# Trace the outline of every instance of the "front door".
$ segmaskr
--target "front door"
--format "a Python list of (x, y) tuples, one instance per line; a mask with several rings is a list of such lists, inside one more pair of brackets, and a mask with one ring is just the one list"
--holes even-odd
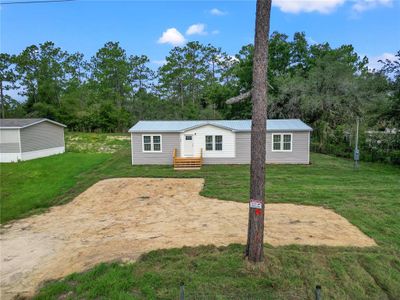
[(184, 150), (183, 152), (184, 156), (189, 156), (189, 157), (193, 156), (194, 145), (193, 144), (193, 135), (185, 135), (184, 138)]

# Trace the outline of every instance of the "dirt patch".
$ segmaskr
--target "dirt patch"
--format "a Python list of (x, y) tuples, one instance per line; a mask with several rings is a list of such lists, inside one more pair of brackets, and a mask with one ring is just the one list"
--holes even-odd
[[(199, 195), (203, 185), (203, 179), (167, 179), (128, 178), (103, 180), (97, 183), (66, 205), (54, 207), (47, 213), (27, 218), (3, 227), (1, 237), (1, 299), (13, 298), (16, 294), (31, 295), (42, 281), (59, 278), (74, 272), (79, 272), (105, 261), (120, 260), (135, 260), (143, 253), (154, 249), (213, 244), (220, 246), (232, 243), (245, 243), (248, 213), (247, 204), (207, 198)], [(293, 244), (366, 247), (376, 245), (374, 241), (342, 217), (330, 210), (318, 207), (287, 204), (267, 204), (266, 209), (266, 242), (274, 246)]]

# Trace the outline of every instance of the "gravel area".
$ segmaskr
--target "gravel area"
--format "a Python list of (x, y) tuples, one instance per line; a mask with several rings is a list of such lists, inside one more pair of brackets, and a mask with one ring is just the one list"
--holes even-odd
[[(199, 195), (204, 183), (204, 179), (165, 179), (143, 178), (125, 178), (99, 181), (68, 204), (51, 208), (48, 212), (13, 222), (2, 227), (0, 236), (1, 266), (0, 275), (1, 299), (10, 299), (16, 295), (31, 296), (43, 281), (60, 278), (74, 272), (81, 272), (101, 262), (118, 260), (133, 261), (146, 252), (157, 249), (213, 244), (218, 246), (246, 242), (248, 210), (248, 204), (207, 198)], [(293, 244), (362, 247), (376, 246), (375, 242), (350, 223), (344, 218), (330, 210), (319, 207), (288, 204), (266, 204), (266, 212), (265, 241), (274, 246)]]

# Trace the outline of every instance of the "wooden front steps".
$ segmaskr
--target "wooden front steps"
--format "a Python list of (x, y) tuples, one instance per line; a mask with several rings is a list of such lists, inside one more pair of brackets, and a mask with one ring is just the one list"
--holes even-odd
[(173, 158), (174, 171), (175, 170), (197, 170), (201, 168), (203, 161), (202, 156), (202, 152), (201, 150), (200, 157), (177, 157), (176, 153), (176, 149), (174, 149)]

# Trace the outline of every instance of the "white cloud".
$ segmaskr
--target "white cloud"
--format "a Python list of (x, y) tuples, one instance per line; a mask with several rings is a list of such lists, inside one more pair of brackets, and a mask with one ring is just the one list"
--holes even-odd
[(352, 7), (352, 8), (355, 12), (360, 13), (370, 9), (372, 9), (378, 6), (391, 6), (393, 2), (393, 0), (356, 0), (356, 2)]
[(311, 45), (313, 45), (320, 44), (318, 42), (311, 37), (306, 37), (306, 38)]
[(218, 30), (213, 30), (211, 33), (211, 34), (216, 35), (220, 33), (220, 31)]
[(312, 12), (317, 12), (326, 14), (332, 12), (339, 6), (343, 4), (347, 0), (274, 0), (273, 5), (278, 7), (284, 12), (289, 13)]
[(369, 57), (368, 60), (369, 60), (368, 67), (371, 70), (375, 69), (376, 70), (380, 70), (383, 65), (383, 64), (379, 62), (380, 60), (384, 61), (387, 59), (393, 61), (397, 60), (397, 57), (392, 53), (383, 53), (382, 55)]
[(183, 45), (186, 41), (183, 35), (175, 28), (168, 28), (167, 30), (163, 32), (162, 36), (158, 39), (158, 43), (159, 43), (163, 44), (168, 43), (174, 46), (178, 46)]
[(288, 13), (295, 13), (295, 14), (303, 12), (309, 13), (313, 12), (317, 12), (325, 14), (328, 14), (332, 12), (337, 8), (347, 2), (345, 1), (354, 3), (351, 7), (354, 12), (360, 13), (366, 10), (372, 9), (379, 6), (391, 6), (394, 0), (274, 0), (273, 5), (277, 7), (282, 11)]
[(186, 32), (187, 35), (205, 35), (208, 33), (205, 30), (205, 24), (199, 23), (198, 24), (194, 24), (190, 26), (189, 27)]
[(219, 10), (218, 8), (214, 8), (210, 10), (210, 14), (216, 16), (222, 16), (227, 14), (227, 12)]

